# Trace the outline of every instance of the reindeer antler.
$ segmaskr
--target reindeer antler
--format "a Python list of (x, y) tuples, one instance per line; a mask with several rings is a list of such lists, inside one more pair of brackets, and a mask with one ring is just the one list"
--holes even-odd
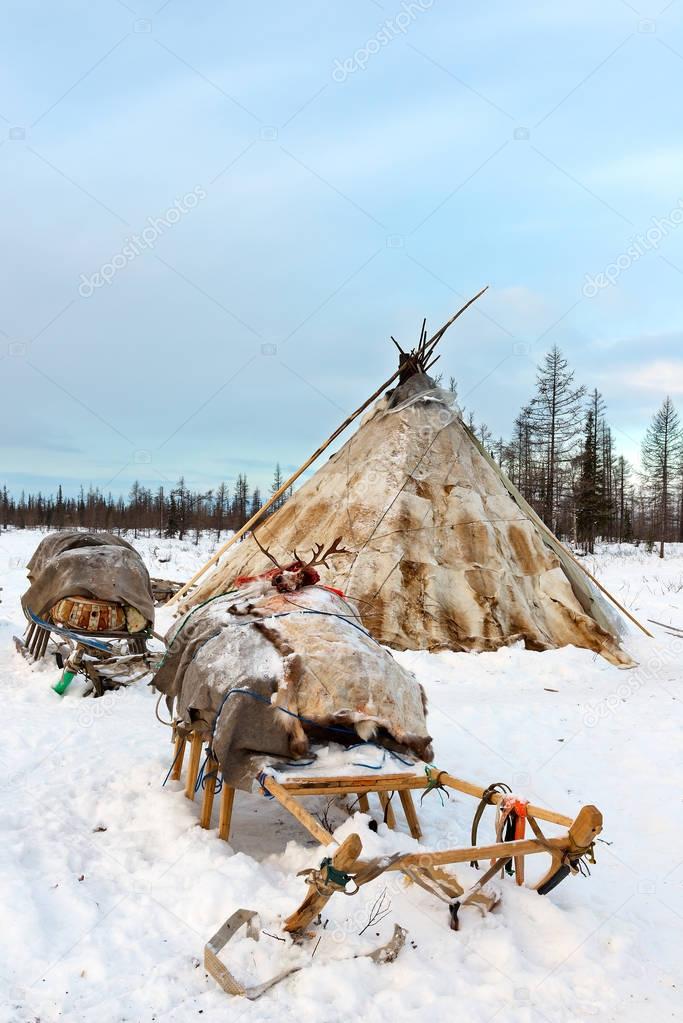
[(263, 547), (258, 538), (255, 531), (252, 531), (252, 536), (257, 545), (261, 551), (278, 569), (282, 570), (282, 567), (268, 549)]
[(305, 567), (314, 567), (320, 565), (324, 565), (328, 568), (327, 559), (333, 556), (347, 554), (351, 554), (354, 552), (338, 546), (342, 538), (340, 535), (332, 543), (323, 554), (324, 545), (315, 543), (312, 553), (312, 559), (306, 563)]

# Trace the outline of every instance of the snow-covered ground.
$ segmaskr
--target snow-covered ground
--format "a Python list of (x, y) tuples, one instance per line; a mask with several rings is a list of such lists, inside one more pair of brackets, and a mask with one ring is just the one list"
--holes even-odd
[[(571, 648), (540, 654), (514, 648), (482, 655), (408, 653), (397, 656), (426, 683), (437, 766), (482, 784), (506, 779), (518, 793), (573, 816), (584, 803), (595, 803), (604, 812), (605, 826), (591, 878), (570, 878), (548, 897), (501, 882), (502, 904), (485, 918), (472, 908), (461, 911), (461, 931), (449, 931), (446, 907), (418, 888), (404, 886), (398, 873), (376, 881), (354, 898), (333, 897), (324, 915), (329, 924), (301, 951), (263, 933), (255, 957), (246, 941), (228, 946), (229, 962), (247, 983), (257, 983), (295, 960), (307, 966), (254, 1002), (225, 995), (203, 969), (203, 945), (228, 915), (240, 907), (259, 911), (263, 930), (273, 933), (306, 891), (297, 871), (320, 862), (321, 849), (270, 801), (238, 792), (230, 846), (197, 826), (197, 807), (184, 798), (177, 782), (161, 786), (172, 757), (168, 730), (154, 718), (155, 696), (143, 684), (96, 700), (81, 700), (77, 681), (62, 700), (49, 688), (58, 675), (53, 663), (31, 668), (14, 649), (11, 636), (24, 628), (18, 597), (25, 587), (25, 564), (41, 537), (37, 531), (0, 533), (0, 670), (4, 726), (0, 754), (0, 1014), (1, 1023), (76, 1021), (248, 1021), (427, 1020), (433, 1021), (631, 1021), (675, 1019), (680, 1012), (680, 934), (683, 917), (681, 820), (680, 685), (683, 674), (683, 642), (652, 625), (656, 641), (634, 636), (628, 641), (641, 666), (621, 671), (591, 653)], [(636, 615), (683, 627), (683, 547), (671, 548), (665, 562), (641, 549), (611, 547), (586, 563)], [(433, 792), (420, 809), (425, 846), (440, 849), (468, 843), (474, 801), (463, 796), (442, 806)], [(212, 545), (141, 539), (136, 542), (153, 574), (182, 580), (207, 557)], [(366, 854), (415, 848), (398, 810), (399, 832), (369, 831), (366, 818), (337, 817), (339, 838), (360, 825)], [(350, 954), (375, 947), (389, 937), (395, 922), (408, 928), (409, 940), (395, 963), (381, 966)], [(370, 906), (386, 886), (392, 911), (360, 937)], [(456, 872), (466, 886), (477, 874), (463, 864)], [(491, 822), (486, 817), (481, 835), (491, 837)]]

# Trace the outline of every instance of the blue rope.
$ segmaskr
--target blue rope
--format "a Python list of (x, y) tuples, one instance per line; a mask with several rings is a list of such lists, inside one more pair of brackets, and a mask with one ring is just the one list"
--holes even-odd
[(197, 793), (200, 788), (204, 788), (203, 782), (204, 778), (204, 773), (205, 767), (208, 761), (210, 755), (207, 751), (207, 755), (201, 765), (194, 788), (194, 792)]
[(345, 622), (355, 628), (368, 638), (375, 642), (377, 646), (382, 646), (368, 631), (360, 626), (349, 617), (342, 614), (302, 608), (296, 611), (279, 613), (271, 616), (273, 618), (283, 617), (292, 614), (310, 614), (323, 616), (334, 617)]
[[(381, 763), (377, 765), (362, 763), (364, 762), (352, 762), (353, 766), (357, 766), (369, 769), (378, 771), (382, 769), (385, 763), (386, 759), (386, 750), (384, 750), (382, 758)], [(368, 745), (375, 745), (374, 743), (370, 744)]]
[(350, 625), (381, 647), (382, 645), (368, 632), (349, 617), (338, 613), (320, 611), (315, 609), (301, 608), (297, 606), (297, 609), (293, 611), (276, 613), (260, 618), (243, 622), (231, 622), (227, 624), (237, 627), (247, 626), (259, 622), (266, 623), (271, 620), (298, 614), (307, 615), (317, 615), (321, 616), (334, 617)]
[(356, 736), (355, 730), (331, 725), (321, 726), (320, 723), (279, 706), (273, 705), (270, 698), (261, 695), (251, 690), (243, 688), (234, 688), (229, 690), (224, 696), (218, 709), (214, 723), (212, 734), (212, 743), (217, 724), (221, 713), (225, 703), (230, 696), (236, 694), (247, 695), (269, 706), (273, 709), (281, 712), (288, 716), (295, 718), (303, 722), (318, 728), (323, 727), (327, 730), (344, 734)]
[(353, 766), (358, 766), (365, 767), (372, 770), (380, 770), (384, 765), (387, 754), (405, 766), (413, 766), (414, 762), (406, 759), (402, 757), (396, 752), (381, 746), (377, 742), (365, 741), (346, 747), (350, 750), (358, 748), (362, 746), (372, 746), (381, 750), (383, 755), (381, 764), (375, 765), (353, 762)]
[(177, 752), (162, 784), (162, 787), (164, 787), (168, 780), (179, 757), (183, 751), (184, 747), (181, 745)]
[[(316, 727), (348, 735), (358, 735), (355, 730), (331, 725), (321, 726), (320, 723), (279, 706), (274, 706), (269, 698), (263, 696), (249, 689), (233, 688), (225, 694), (218, 709), (214, 723), (211, 739), (212, 744), (219, 718), (226, 701), (233, 694), (247, 695), (289, 716)], [(347, 747), (349, 750), (369, 745), (382, 750), (382, 762), (378, 765), (368, 764), (361, 762), (352, 762), (352, 766), (357, 766), (372, 770), (381, 770), (385, 763), (387, 753), (405, 766), (413, 766), (413, 762), (405, 759), (395, 752), (370, 741), (364, 741)], [(315, 757), (310, 761), (287, 764), (284, 766), (293, 767), (302, 767), (309, 766), (315, 761)]]
[(410, 767), (414, 766), (415, 761), (408, 760), (402, 757), (396, 752), (391, 750), (387, 750), (390, 756), (397, 760), (405, 766), (409, 766)]
[(219, 794), (223, 786), (223, 781), (222, 776), (218, 768), (203, 775), (201, 782), (202, 789), (205, 790), (207, 784), (210, 779), (215, 777), (216, 780), (214, 788), (214, 794)]
[(270, 799), (276, 798), (266, 789), (264, 784), (265, 780), (268, 776), (266, 772), (262, 772), (257, 776), (257, 780), (261, 787), (263, 795)]

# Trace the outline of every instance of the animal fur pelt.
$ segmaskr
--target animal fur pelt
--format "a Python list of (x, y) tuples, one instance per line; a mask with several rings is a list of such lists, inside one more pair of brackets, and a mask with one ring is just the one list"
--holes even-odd
[(228, 785), (249, 789), (256, 774), (271, 757), (299, 758), (308, 755), (311, 739), (330, 740), (350, 744), (367, 738), (393, 749), (411, 752), (427, 762), (432, 758), (431, 740), (426, 727), (426, 705), (421, 685), (362, 627), (356, 606), (339, 594), (314, 584), (292, 592), (279, 592), (268, 579), (257, 579), (186, 614), (167, 636), (168, 652), (153, 682), (166, 697), (169, 710), (178, 720), (181, 731), (197, 731), (210, 739), (224, 777)]

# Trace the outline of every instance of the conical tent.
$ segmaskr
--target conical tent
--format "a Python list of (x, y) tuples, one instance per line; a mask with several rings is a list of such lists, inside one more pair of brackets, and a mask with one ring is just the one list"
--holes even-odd
[[(619, 645), (620, 621), (460, 419), (450, 393), (439, 389), (430, 377), (419, 371), (385, 394), (366, 415), (357, 431), (285, 504), (256, 528), (258, 539), (281, 564), (308, 553), (314, 543), (329, 544), (338, 536), (352, 553), (335, 558), (321, 573), (323, 583), (342, 589), (359, 606), (364, 624), (379, 641), (396, 649), (493, 650), (522, 640), (529, 649), (544, 650), (571, 644), (597, 651), (615, 664), (633, 663)], [(250, 534), (228, 551), (217, 568), (188, 599), (193, 604), (231, 588), (236, 577), (255, 574), (272, 566)]]

